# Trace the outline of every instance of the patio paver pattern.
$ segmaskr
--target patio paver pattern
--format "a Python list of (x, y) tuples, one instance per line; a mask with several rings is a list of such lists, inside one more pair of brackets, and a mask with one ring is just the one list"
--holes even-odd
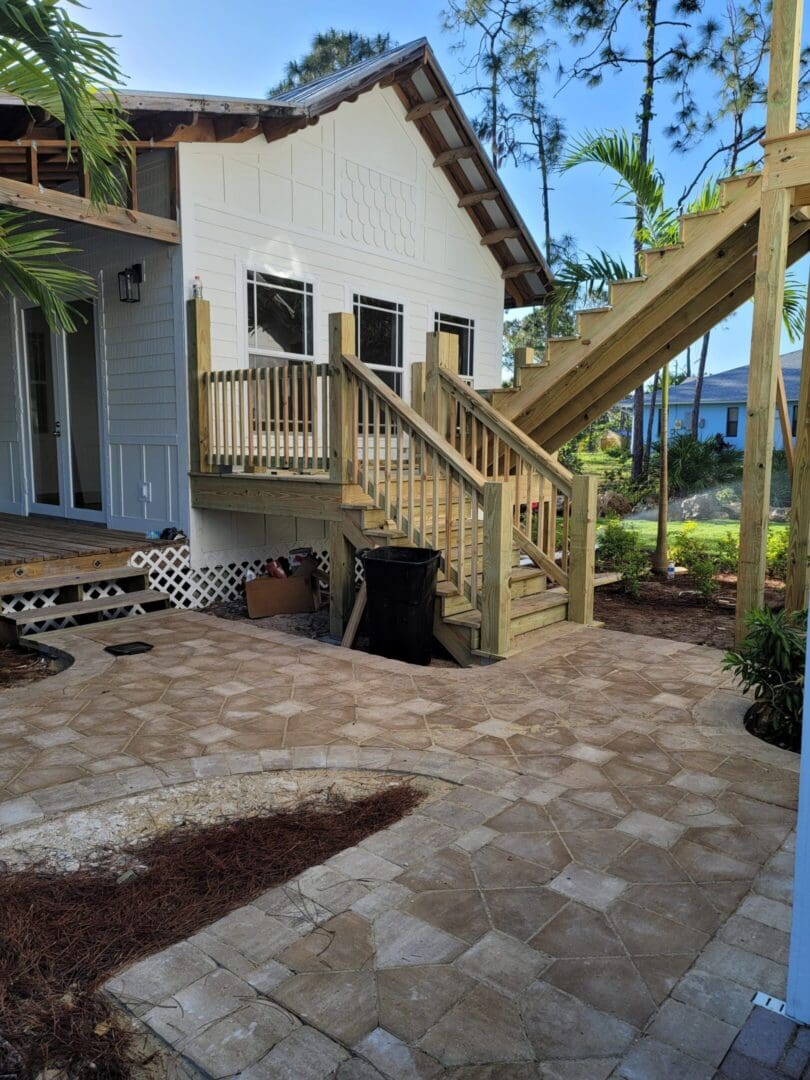
[[(0, 696), (0, 828), (139, 792), (214, 775), (288, 768), (365, 768), (440, 776), (453, 786), (407, 818), (112, 979), (109, 989), (201, 1075), (354, 1079), (450, 1076), (462, 1080), (712, 1078), (749, 1015), (753, 990), (784, 994), (797, 779), (796, 760), (721, 722), (722, 705), (732, 699), (716, 650), (590, 628), (551, 628), (543, 645), (500, 664), (470, 671), (413, 667), (199, 614), (176, 612), (62, 633), (55, 639), (77, 662), (60, 675)], [(101, 646), (135, 637), (152, 642), (152, 653), (112, 660)]]

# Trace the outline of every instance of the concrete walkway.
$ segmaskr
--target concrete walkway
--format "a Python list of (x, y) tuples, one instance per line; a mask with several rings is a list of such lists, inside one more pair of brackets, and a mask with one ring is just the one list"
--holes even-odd
[[(713, 1078), (751, 1011), (753, 990), (784, 995), (797, 758), (750, 738), (740, 726), (741, 704), (719, 669), (721, 654), (700, 647), (588, 628), (552, 627), (541, 647), (497, 665), (472, 671), (420, 669), (198, 614), (177, 612), (48, 636), (77, 661), (63, 674), (0, 696), (0, 826), (4, 828), (201, 777), (292, 768), (373, 769), (441, 777), (453, 786), (403, 821), (178, 944), (116, 976), (109, 989), (173, 1048), (192, 1075), (356, 1079), (450, 1076), (462, 1080), (600, 1080), (612, 1076), (638, 1080)], [(112, 660), (101, 646), (134, 637), (152, 642), (152, 653)]]

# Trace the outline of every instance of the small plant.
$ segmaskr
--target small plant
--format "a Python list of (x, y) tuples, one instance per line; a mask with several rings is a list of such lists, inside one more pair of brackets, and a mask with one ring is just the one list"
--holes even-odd
[(791, 749), (798, 750), (800, 745), (805, 665), (807, 612), (774, 612), (766, 608), (750, 612), (746, 619), (748, 632), (739, 650), (727, 652), (723, 662), (724, 669), (734, 672), (744, 692), (754, 689), (755, 704), (746, 719), (757, 725), (763, 735)]
[(766, 550), (766, 564), (767, 572), (770, 577), (784, 581), (787, 575), (789, 532), (787, 528), (769, 529)]
[(583, 470), (583, 464), (576, 441), (572, 440), (560, 447), (558, 454), (559, 463), (565, 468), (574, 473), (581, 473)]
[[(672, 496), (683, 496), (698, 492), (709, 491), (719, 486), (726, 486), (740, 478), (742, 470), (742, 453), (732, 447), (719, 435), (707, 440), (696, 439), (688, 432), (670, 438), (668, 450), (669, 488)], [(655, 474), (659, 467), (659, 444), (654, 444), (650, 470)]]
[(610, 518), (600, 531), (597, 552), (600, 568), (611, 569), (621, 574), (621, 585), (626, 594), (638, 598), (641, 579), (649, 574), (649, 557), (642, 547), (639, 534), (616, 518)]
[(705, 543), (697, 537), (697, 522), (687, 522), (675, 536), (669, 553), (673, 559), (687, 568), (694, 580), (698, 592), (706, 599), (713, 597), (719, 588), (715, 579), (719, 568), (718, 560)]
[(739, 562), (739, 536), (734, 532), (728, 529), (724, 536), (717, 541), (717, 569), (723, 573), (737, 573)]

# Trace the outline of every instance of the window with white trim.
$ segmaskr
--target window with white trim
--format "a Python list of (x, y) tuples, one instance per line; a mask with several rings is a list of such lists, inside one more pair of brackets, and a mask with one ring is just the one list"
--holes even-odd
[(402, 395), (403, 351), (403, 305), (360, 294), (353, 294), (353, 311), (356, 323), (356, 349), (358, 358), (398, 394)]
[(474, 371), (474, 344), (475, 324), (473, 319), (443, 313), (435, 312), (434, 319), (434, 331), (451, 333), (457, 336), (459, 344), (459, 375), (472, 385)]
[(738, 436), (739, 424), (739, 407), (732, 406), (727, 408), (726, 413), (726, 423), (725, 436), (728, 438), (735, 438)]
[(282, 277), (258, 271), (247, 270), (248, 351), (251, 367), (274, 366), (267, 358), (312, 358), (314, 354), (313, 335), (313, 287), (311, 283)]

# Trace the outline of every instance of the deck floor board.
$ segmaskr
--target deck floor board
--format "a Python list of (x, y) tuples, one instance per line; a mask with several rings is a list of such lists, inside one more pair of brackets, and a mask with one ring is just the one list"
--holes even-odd
[(40, 517), (20, 517), (0, 513), (0, 565), (11, 565), (90, 555), (131, 551), (147, 546), (155, 546), (157, 542), (147, 540), (143, 534), (110, 529), (100, 525)]

